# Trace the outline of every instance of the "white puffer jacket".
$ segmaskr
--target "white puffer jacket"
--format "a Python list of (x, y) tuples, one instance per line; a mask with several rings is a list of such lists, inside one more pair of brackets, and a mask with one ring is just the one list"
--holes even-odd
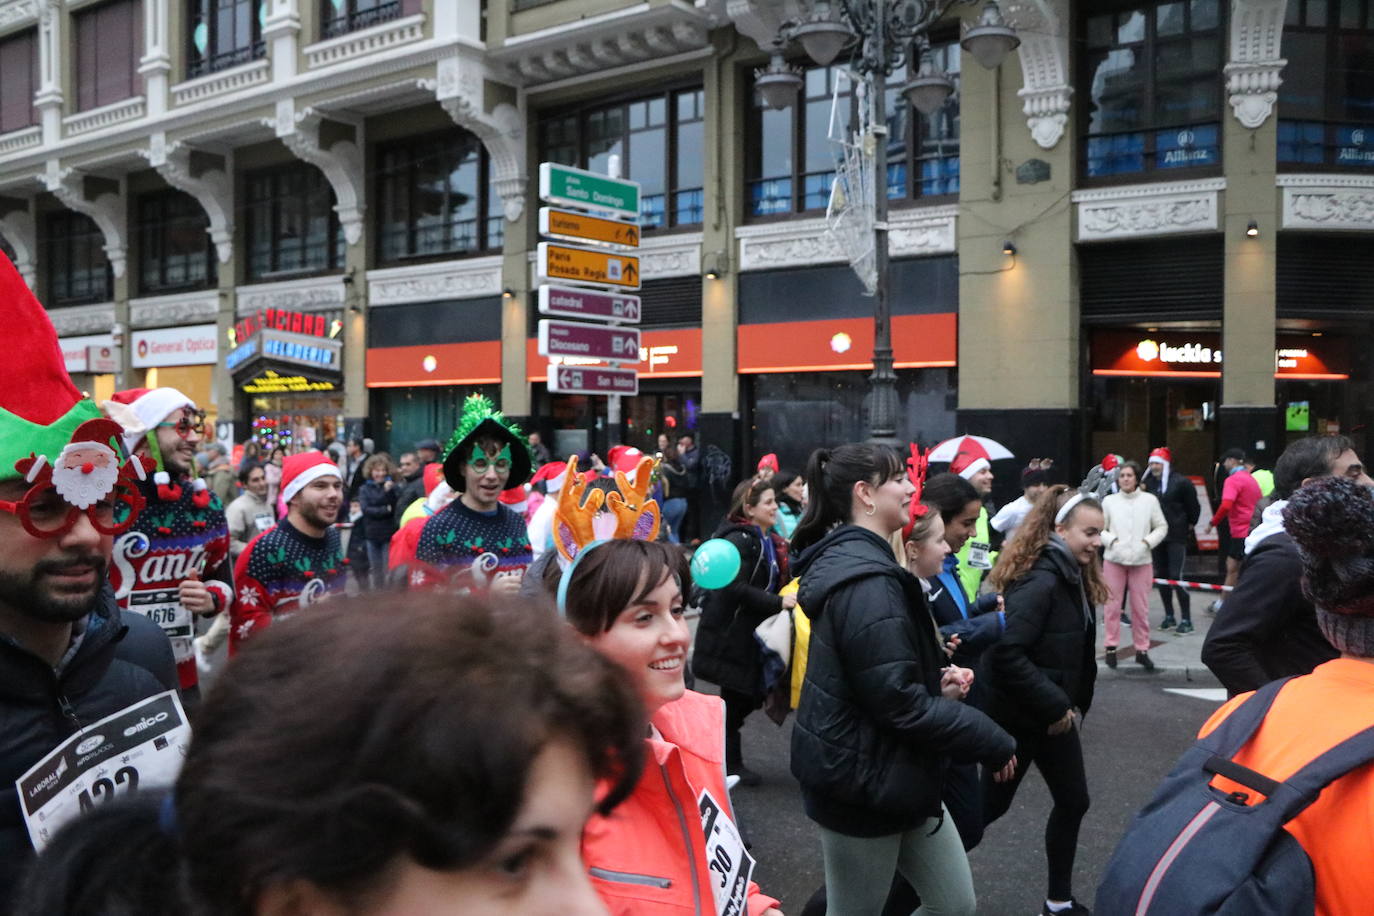
[(1140, 488), (1130, 493), (1119, 492), (1108, 495), (1102, 503), (1106, 521), (1102, 537), (1106, 561), (1125, 566), (1139, 566), (1152, 563), (1151, 551), (1163, 541), (1168, 533), (1168, 526), (1157, 498)]

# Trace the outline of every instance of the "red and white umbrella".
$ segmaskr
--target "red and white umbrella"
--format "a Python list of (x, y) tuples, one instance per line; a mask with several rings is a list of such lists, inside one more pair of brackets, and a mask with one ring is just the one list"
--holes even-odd
[(1016, 458), (1012, 452), (996, 440), (980, 436), (967, 435), (947, 440), (936, 445), (928, 455), (928, 460), (933, 463), (944, 462), (954, 463), (960, 457), (984, 458), (989, 461)]

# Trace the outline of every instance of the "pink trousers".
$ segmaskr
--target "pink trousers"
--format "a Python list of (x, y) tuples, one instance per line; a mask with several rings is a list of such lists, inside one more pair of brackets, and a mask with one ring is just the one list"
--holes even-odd
[(1133, 644), (1137, 652), (1146, 652), (1149, 648), (1149, 611), (1148, 602), (1152, 586), (1153, 570), (1152, 565), (1126, 566), (1104, 560), (1103, 573), (1110, 595), (1104, 609), (1104, 647), (1115, 648), (1119, 643), (1121, 616), (1124, 593), (1129, 591), (1131, 624)]

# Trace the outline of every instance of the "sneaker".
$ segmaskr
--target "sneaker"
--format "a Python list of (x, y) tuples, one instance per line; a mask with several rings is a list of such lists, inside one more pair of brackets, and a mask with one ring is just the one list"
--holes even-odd
[(762, 781), (761, 777), (756, 773), (746, 767), (741, 766), (737, 772), (729, 774), (739, 776), (739, 785), (746, 787), (756, 787), (760, 785)]
[(1219, 612), (1222, 606), (1222, 599), (1217, 599), (1207, 606), (1207, 613), (1214, 616)]
[(1127, 612), (1123, 611), (1120, 617), (1120, 621), (1123, 626), (1131, 626), (1131, 621), (1130, 616)]
[(1155, 672), (1156, 666), (1149, 657), (1147, 652), (1137, 652), (1135, 656), (1136, 663), (1142, 667), (1148, 672)]
[(1047, 900), (1043, 906), (1041, 916), (1091, 916), (1091, 910), (1074, 899), (1071, 899), (1068, 907), (1057, 910), (1051, 910)]
[(1105, 661), (1108, 667), (1114, 669), (1117, 667), (1117, 662), (1116, 647), (1109, 647), (1105, 649)]
[(1194, 624), (1189, 620), (1183, 620), (1177, 625), (1176, 632), (1179, 636), (1194, 632)]
[(1167, 630), (1173, 628), (1176, 624), (1175, 618), (1170, 615), (1166, 615), (1163, 619), (1158, 628), (1160, 630)]

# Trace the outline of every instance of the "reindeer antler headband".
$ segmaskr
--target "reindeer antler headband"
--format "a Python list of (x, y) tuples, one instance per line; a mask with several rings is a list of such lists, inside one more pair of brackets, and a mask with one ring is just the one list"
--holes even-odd
[(903, 530), (904, 539), (909, 537), (917, 521), (926, 515), (930, 507), (921, 502), (921, 499), (929, 465), (929, 449), (924, 452), (914, 442), (910, 446), (911, 455), (907, 460), (907, 476), (915, 488), (909, 506), (909, 519)]

